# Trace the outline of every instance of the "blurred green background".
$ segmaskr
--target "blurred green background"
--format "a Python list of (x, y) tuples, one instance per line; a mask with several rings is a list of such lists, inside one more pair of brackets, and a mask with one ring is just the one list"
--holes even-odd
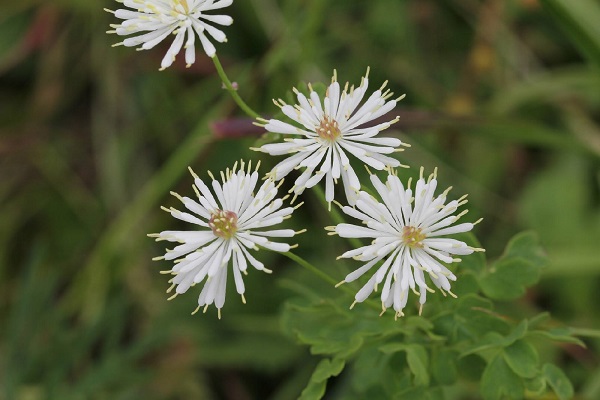
[[(192, 317), (199, 287), (167, 303), (166, 278), (158, 274), (169, 263), (149, 261), (164, 250), (145, 235), (178, 225), (159, 206), (178, 206), (168, 191), (191, 195), (189, 165), (204, 178), (207, 168), (215, 172), (241, 158), (263, 159), (263, 173), (278, 161), (249, 151), (259, 137), (247, 130), (227, 131), (241, 114), (222, 87), (211, 60), (201, 54), (192, 68), (186, 69), (181, 56), (170, 70), (157, 71), (168, 43), (146, 52), (110, 45), (120, 39), (105, 33), (114, 17), (102, 8), (118, 8), (118, 2), (82, 0), (0, 2), (0, 399), (294, 399), (305, 385), (317, 361), (280, 331), (280, 317), (284, 300), (297, 295), (297, 284), (313, 279), (286, 258), (268, 253), (261, 255), (274, 276), (249, 272), (246, 306), (231, 289), (220, 322), (214, 309)], [(368, 65), (373, 89), (386, 80), (395, 94), (408, 94), (396, 110), (402, 119), (390, 131), (413, 146), (400, 156), (415, 175), (422, 164), (429, 172), (437, 165), (442, 186), (454, 186), (454, 196), (470, 193), (470, 219), (485, 218), (475, 231), (491, 259), (498, 256), (510, 236), (526, 228), (537, 231), (550, 259), (540, 283), (515, 305), (529, 312), (550, 311), (555, 319), (576, 327), (600, 328), (600, 2), (593, 0), (237, 0), (229, 9), (235, 24), (225, 29), (229, 42), (217, 46), (218, 55), (243, 98), (266, 117), (277, 112), (270, 99), (284, 97), (298, 81), (329, 82), (333, 68), (341, 80), (358, 84)], [(300, 236), (298, 253), (316, 262), (341, 281), (344, 272), (333, 260), (348, 246), (338, 238), (325, 243), (323, 226), (333, 223), (316, 199), (307, 192), (304, 206), (291, 225), (308, 228), (311, 234)], [(580, 398), (600, 399), (600, 342), (589, 340), (586, 348), (564, 345), (547, 355), (565, 369)], [(331, 383), (328, 398), (336, 398), (335, 387), (344, 385), (344, 375)], [(343, 296), (326, 285), (317, 286), (324, 297)], [(457, 393), (454, 398), (477, 398), (475, 393)]]

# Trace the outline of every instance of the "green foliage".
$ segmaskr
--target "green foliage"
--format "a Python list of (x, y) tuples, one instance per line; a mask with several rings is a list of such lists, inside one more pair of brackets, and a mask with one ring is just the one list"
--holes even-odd
[(345, 362), (340, 359), (336, 358), (332, 360), (326, 359), (320, 361), (312, 375), (306, 388), (303, 390), (299, 399), (306, 400), (321, 399), (325, 393), (327, 381), (330, 377), (336, 376), (340, 374), (344, 368)]
[(542, 0), (542, 3), (550, 13), (554, 16), (561, 27), (572, 39), (574, 43), (596, 66), (600, 66), (600, 28), (598, 21), (600, 18), (600, 5), (593, 0), (582, 0), (574, 2), (567, 0)]
[(509, 367), (503, 357), (496, 355), (488, 364), (483, 373), (481, 384), (481, 393), (484, 399), (489, 400), (498, 400), (503, 398), (520, 399), (524, 397), (524, 388), (523, 383), (519, 378)]
[[(294, 103), (293, 85), (306, 94), (308, 81), (322, 95), (336, 68), (339, 81), (357, 84), (369, 65), (371, 90), (385, 82), (396, 95), (408, 94), (396, 109), (400, 120), (384, 133), (412, 144), (410, 150), (392, 155), (413, 169), (397, 171), (404, 178), (415, 175), (416, 167), (439, 168), (439, 184), (455, 186), (449, 198), (469, 193), (469, 221), (484, 217), (473, 234), (456, 237), (488, 252), (463, 256), (451, 288), (458, 299), (431, 294), (420, 318), (415, 298), (408, 301), (407, 316), (395, 322), (373, 299), (348, 311), (351, 295), (325, 284), (287, 259), (268, 253), (263, 261), (275, 270), (270, 279), (250, 272), (246, 283), (248, 304), (243, 305), (230, 286), (222, 321), (213, 310), (191, 317), (198, 291), (194, 290), (167, 303), (165, 278), (156, 271), (166, 268), (149, 262), (163, 250), (144, 235), (177, 226), (158, 207), (172, 205), (169, 190), (189, 193), (188, 165), (200, 174), (224, 168), (241, 158), (261, 159), (263, 173), (282, 159), (253, 153), (248, 147), (283, 140), (282, 135), (260, 135), (223, 90), (210, 60), (198, 53), (195, 65), (187, 70), (180, 59), (167, 71), (156, 71), (168, 44), (146, 51), (110, 46), (120, 39), (104, 33), (115, 19), (101, 7), (119, 8), (118, 2), (21, 0), (0, 2), (0, 379), (0, 400), (85, 399), (189, 399), (228, 400), (234, 398), (289, 400), (297, 397), (343, 399), (437, 399), (457, 400), (505, 397), (599, 399), (600, 391), (599, 331), (564, 325), (600, 327), (599, 172), (600, 143), (599, 8), (596, 0), (489, 1), (289, 0), (233, 1), (234, 24), (224, 28), (229, 42), (216, 45), (224, 67), (245, 101), (266, 118), (282, 116), (272, 98)], [(334, 260), (349, 245), (326, 237), (322, 228), (335, 222), (335, 208), (328, 214), (313, 191), (307, 190), (295, 224), (309, 233), (299, 236), (299, 251), (320, 269), (341, 280), (352, 264)], [(213, 122), (236, 127), (221, 136)], [(499, 258), (509, 238), (524, 228), (536, 232), (517, 235)], [(286, 192), (297, 175), (295, 170), (280, 190)], [(367, 173), (355, 162), (359, 176)]]
[[(511, 239), (501, 257), (490, 265), (486, 265), (485, 257), (478, 256), (471, 260), (465, 276), (471, 276), (475, 283), (457, 299), (437, 299), (428, 301), (426, 308), (433, 308), (425, 317), (409, 316), (396, 321), (387, 316), (378, 317), (376, 305), (369, 302), (350, 310), (343, 303), (349, 301), (340, 295), (336, 300), (317, 298), (313, 300), (299, 299), (286, 303), (282, 318), (284, 330), (300, 343), (309, 346), (312, 353), (334, 358), (321, 361), (302, 396), (308, 399), (319, 399), (323, 396), (326, 379), (339, 374), (345, 364), (357, 396), (364, 396), (375, 391), (384, 376), (397, 382), (384, 386), (384, 396), (399, 398), (418, 396), (425, 398), (444, 398), (444, 387), (463, 384), (458, 373), (466, 365), (461, 361), (478, 357), (485, 363), (481, 375), (480, 392), (484, 399), (524, 398), (525, 391), (542, 394), (550, 387), (560, 397), (569, 398), (570, 383), (561, 370), (547, 364), (542, 365), (536, 338), (542, 337), (555, 341), (583, 344), (569, 328), (548, 327), (548, 313), (514, 322), (495, 311), (493, 302), (480, 294), (499, 300), (515, 299), (537, 280), (546, 260), (535, 235), (525, 231)], [(523, 272), (528, 267), (529, 274)]]
[(492, 265), (488, 273), (482, 278), (481, 283), (482, 290), (488, 297), (498, 300), (512, 300), (522, 296), (525, 292), (526, 288), (534, 284), (538, 281), (541, 272), (540, 269), (544, 266), (545, 262), (541, 249), (537, 243), (536, 235), (530, 232), (526, 232), (515, 237), (509, 242), (505, 251), (502, 257)]
[(572, 398), (574, 393), (573, 388), (569, 380), (561, 369), (552, 364), (547, 363), (543, 367), (543, 374), (545, 378), (548, 383), (553, 389), (557, 395), (561, 400), (568, 399)]

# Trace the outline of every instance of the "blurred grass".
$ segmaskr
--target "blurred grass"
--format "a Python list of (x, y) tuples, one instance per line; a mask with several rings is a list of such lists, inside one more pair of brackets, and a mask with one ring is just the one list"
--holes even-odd
[[(166, 72), (157, 71), (165, 46), (145, 52), (109, 47), (116, 39), (104, 33), (112, 17), (102, 11), (107, 2), (64, 0), (51, 3), (29, 0), (0, 3), (0, 275), (0, 399), (192, 399), (289, 399), (301, 392), (316, 361), (280, 333), (278, 318), (284, 300), (295, 294), (294, 283), (308, 283), (325, 296), (342, 295), (329, 287), (314, 283), (311, 277), (281, 256), (266, 253), (265, 260), (275, 271), (273, 278), (251, 273), (247, 281), (249, 305), (243, 306), (231, 290), (221, 322), (213, 311), (191, 318), (196, 294), (190, 293), (166, 303), (166, 283), (151, 259), (163, 250), (145, 235), (174, 225), (158, 206), (174, 204), (167, 192), (191, 193), (188, 164), (203, 176), (206, 169), (216, 171), (241, 158), (259, 157), (248, 150), (256, 138), (214, 139), (209, 122), (241, 114), (222, 89), (211, 62), (202, 56), (190, 70), (180, 60)], [(470, 1), (253, 0), (235, 2), (231, 9), (235, 22), (227, 31), (229, 42), (217, 48), (230, 77), (239, 84), (241, 97), (266, 116), (276, 112), (270, 98), (283, 96), (301, 80), (328, 82), (335, 67), (341, 81), (357, 82), (369, 65), (373, 88), (387, 80), (396, 94), (407, 93), (398, 110), (402, 132), (391, 131), (414, 146), (400, 157), (414, 168), (406, 174), (439, 166), (441, 183), (454, 186), (455, 197), (470, 193), (471, 218), (486, 217), (476, 233), (493, 258), (512, 234), (526, 227), (538, 231), (551, 259), (544, 279), (524, 300), (528, 311), (548, 310), (560, 321), (599, 329), (600, 239), (600, 89), (597, 2), (552, 0)], [(311, 230), (300, 238), (300, 254), (311, 261), (332, 260), (347, 247), (341, 240), (322, 247), (325, 234), (320, 227), (331, 222), (314, 197), (308, 196), (294, 224)], [(547, 353), (568, 372), (583, 399), (600, 397), (598, 339), (589, 339), (585, 350), (562, 349), (559, 354)], [(344, 264), (322, 266), (337, 277), (343, 276)], [(275, 159), (263, 159), (263, 172), (275, 164)]]

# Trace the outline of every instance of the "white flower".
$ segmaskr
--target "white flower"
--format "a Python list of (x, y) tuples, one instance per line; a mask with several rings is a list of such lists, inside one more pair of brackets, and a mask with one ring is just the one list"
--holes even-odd
[(344, 213), (363, 222), (367, 226), (361, 226), (343, 223), (328, 229), (345, 238), (373, 238), (372, 244), (345, 252), (340, 258), (353, 258), (367, 263), (347, 275), (342, 283), (354, 281), (382, 261), (377, 270), (355, 296), (355, 302), (363, 302), (381, 282), (384, 282), (381, 297), (383, 311), (393, 305), (396, 317), (404, 315), (402, 311), (407, 302), (409, 289), (420, 296), (421, 311), (426, 299), (427, 291), (434, 292), (425, 282), (425, 274), (429, 275), (432, 282), (444, 294), (455, 295), (451, 292), (450, 281), (456, 281), (456, 276), (444, 265), (459, 261), (454, 255), (467, 255), (484, 249), (473, 248), (461, 241), (444, 236), (469, 231), (475, 226), (472, 222), (452, 225), (468, 212), (466, 210), (457, 215), (453, 215), (458, 207), (467, 203), (464, 196), (445, 204), (449, 188), (436, 198), (434, 194), (437, 184), (435, 171), (426, 181), (423, 177), (423, 168), (421, 168), (421, 176), (416, 185), (414, 196), (409, 183), (406, 190), (398, 177), (390, 172), (385, 186), (376, 175), (371, 175), (371, 182), (384, 203), (382, 203), (364, 191), (360, 192), (355, 208), (343, 207)]
[(279, 180), (295, 169), (305, 168), (303, 172), (296, 180), (292, 191), (297, 195), (317, 184), (324, 176), (326, 184), (326, 200), (331, 203), (334, 198), (334, 184), (341, 177), (349, 204), (354, 204), (357, 192), (360, 188), (360, 182), (350, 163), (346, 151), (366, 164), (378, 170), (401, 166), (399, 161), (386, 155), (400, 150), (396, 148), (402, 144), (400, 139), (388, 137), (378, 137), (378, 133), (398, 121), (398, 117), (390, 121), (368, 127), (364, 125), (391, 111), (402, 97), (387, 101), (393, 94), (388, 89), (384, 91), (387, 81), (359, 107), (367, 91), (369, 80), (368, 71), (358, 88), (348, 88), (348, 82), (342, 92), (335, 72), (323, 102), (309, 84), (309, 98), (294, 88), (299, 105), (289, 105), (280, 99), (274, 102), (295, 125), (275, 119), (260, 121), (267, 131), (288, 135), (300, 135), (304, 138), (287, 138), (284, 143), (266, 144), (256, 150), (273, 155), (293, 154), (276, 165), (270, 173), (275, 180)]
[(116, 0), (130, 9), (119, 9), (115, 11), (104, 9), (124, 21), (119, 24), (112, 24), (111, 28), (115, 28), (107, 33), (115, 33), (121, 36), (136, 35), (125, 39), (113, 46), (122, 45), (129, 47), (141, 45), (140, 50), (149, 50), (161, 42), (171, 34), (176, 35), (161, 63), (161, 70), (170, 66), (183, 46), (185, 50), (185, 59), (188, 67), (195, 62), (195, 40), (197, 35), (206, 54), (210, 57), (214, 57), (216, 50), (206, 34), (207, 33), (218, 42), (226, 42), (225, 33), (210, 24), (215, 24), (227, 26), (232, 24), (233, 20), (229, 15), (212, 15), (207, 12), (227, 7), (232, 4), (234, 0)]
[(230, 264), (237, 290), (245, 304), (244, 292), (245, 288), (241, 273), (246, 274), (248, 263), (258, 270), (271, 273), (263, 264), (252, 256), (249, 250), (258, 250), (258, 246), (277, 252), (287, 252), (293, 247), (285, 243), (273, 242), (269, 238), (293, 237), (297, 232), (291, 229), (271, 230), (263, 229), (280, 223), (291, 216), (295, 207), (282, 207), (284, 199), (276, 198), (278, 188), (272, 179), (266, 180), (254, 194), (255, 188), (259, 179), (258, 167), (252, 172), (250, 163), (244, 171), (244, 161), (236, 172), (237, 162), (232, 169), (221, 173), (222, 183), (215, 179), (211, 173), (213, 194), (204, 182), (190, 170), (195, 179), (193, 187), (199, 201), (173, 193), (191, 213), (180, 211), (174, 208), (166, 209), (173, 217), (196, 225), (195, 229), (187, 231), (164, 231), (158, 234), (149, 235), (158, 241), (163, 240), (179, 243), (175, 248), (166, 251), (164, 256), (155, 258), (155, 260), (176, 260), (171, 270), (164, 272), (175, 276), (169, 281), (172, 285), (166, 293), (175, 289), (175, 293), (170, 299), (185, 292), (192, 286), (205, 280), (204, 286), (198, 299), (198, 307), (194, 313), (202, 306), (215, 304), (220, 318), (220, 309), (224, 306), (228, 271)]

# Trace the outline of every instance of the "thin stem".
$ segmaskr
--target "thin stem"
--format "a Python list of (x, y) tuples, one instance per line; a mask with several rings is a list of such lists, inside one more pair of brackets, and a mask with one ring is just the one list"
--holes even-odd
[(212, 143), (213, 137), (206, 134), (206, 123), (217, 115), (222, 114), (223, 104), (220, 102), (204, 115), (193, 130), (167, 161), (140, 190), (138, 194), (108, 226), (98, 239), (85, 266), (79, 270), (69, 291), (63, 299), (67, 304), (78, 305), (76, 299), (87, 298), (80, 311), (84, 321), (91, 322), (100, 314), (108, 295), (109, 281), (109, 269), (112, 259), (128, 242), (129, 237), (138, 230), (141, 223), (176, 180), (184, 174), (188, 165), (197, 157), (200, 152)]
[[(342, 215), (338, 209), (334, 207), (331, 209), (330, 214), (333, 221), (336, 224), (345, 223), (344, 219)], [(328, 209), (329, 205), (325, 198), (325, 194), (322, 189), (319, 185), (315, 185), (312, 189), (313, 191), (321, 201), (322, 205), (323, 203)], [(351, 245), (356, 248), (364, 246), (363, 245), (360, 240), (356, 238), (349, 238), (348, 240)]]
[[(316, 275), (324, 281), (328, 283), (333, 285), (337, 285), (338, 283), (335, 279), (326, 273), (316, 267), (307, 261), (295, 254), (291, 252), (280, 253), (298, 264), (311, 272)], [(348, 294), (353, 297), (355, 296), (355, 292), (351, 289), (345, 285), (337, 286)], [(376, 309), (380, 309), (380, 306), (375, 302), (371, 300), (365, 300), (364, 303)]]
[(600, 338), (600, 330), (584, 328), (575, 328), (571, 327), (570, 330), (572, 335), (593, 338)]
[(289, 252), (284, 252), (286, 253), (281, 253), (297, 263), (301, 266), (310, 271), (321, 278), (321, 279), (330, 284), (335, 285), (338, 283), (334, 278), (330, 276), (326, 273), (314, 266), (307, 261), (293, 253)]
[(239, 95), (224, 70), (216, 54), (212, 59), (214, 63), (218, 73), (225, 87), (232, 97), (238, 106), (249, 116), (253, 118), (259, 118), (260, 115), (250, 108), (243, 100)]

